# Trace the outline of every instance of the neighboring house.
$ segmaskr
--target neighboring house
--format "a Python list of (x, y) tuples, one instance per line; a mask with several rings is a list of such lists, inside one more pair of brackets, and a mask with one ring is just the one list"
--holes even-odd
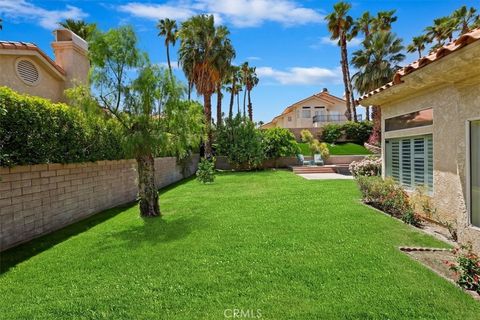
[(272, 121), (261, 126), (264, 129), (275, 127), (287, 128), (293, 132), (297, 138), (300, 136), (300, 131), (304, 129), (309, 129), (315, 136), (319, 133), (322, 126), (328, 123), (342, 123), (347, 121), (345, 114), (347, 110), (345, 100), (330, 94), (325, 87), (321, 92), (295, 103), (285, 109), (280, 115), (275, 117)]
[(5, 41), (0, 41), (0, 86), (7, 86), (21, 93), (25, 93), (50, 99), (53, 101), (65, 101), (63, 92), (67, 88), (71, 87), (76, 83), (86, 83), (90, 66), (88, 56), (88, 45), (85, 41), (69, 30), (63, 29), (54, 31), (55, 40), (52, 44), (55, 60), (50, 59), (43, 51), (34, 44), (30, 43)]
[(476, 250), (480, 252), (480, 28), (462, 36), (453, 42), (403, 68), (396, 73), (392, 82), (362, 97), (361, 101), (363, 105), (380, 105), (382, 116), (382, 151), (384, 176), (390, 176), (411, 191), (422, 185), (427, 188), (437, 212), (431, 218), (442, 223), (449, 222), (457, 225), (460, 242), (472, 242)]

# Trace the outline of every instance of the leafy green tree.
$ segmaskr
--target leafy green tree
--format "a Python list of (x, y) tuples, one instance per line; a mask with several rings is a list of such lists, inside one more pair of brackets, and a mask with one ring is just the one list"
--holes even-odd
[(215, 27), (213, 15), (197, 15), (182, 23), (179, 33), (180, 40), (179, 61), (184, 71), (189, 82), (195, 85), (197, 93), (203, 96), (204, 100), (205, 128), (207, 138), (205, 144), (205, 154), (206, 158), (212, 157), (212, 143), (213, 139), (212, 128), (212, 123), (211, 96), (215, 93), (219, 83), (222, 83), (222, 75), (219, 69), (219, 54), (229, 40), (228, 36), (229, 32), (227, 28), (222, 26)]
[(159, 32), (158, 36), (162, 36), (165, 37), (165, 44), (166, 50), (167, 60), (169, 71), (171, 76), (173, 75), (172, 70), (170, 58), (170, 53), (169, 48), (170, 44), (175, 45), (177, 38), (177, 24), (175, 20), (166, 18), (167, 19), (160, 19), (157, 25)]
[(67, 19), (64, 21), (59, 23), (60, 26), (69, 30), (70, 30), (83, 39), (87, 41), (89, 41), (92, 36), (96, 32), (97, 28), (96, 24), (92, 23), (88, 23), (82, 20)]
[(302, 142), (307, 143), (311, 152), (312, 157), (316, 154), (321, 154), (321, 155), (323, 159), (327, 159), (329, 156), (329, 150), (327, 145), (328, 144), (319, 142), (319, 140), (315, 138), (314, 137), (310, 131), (310, 130), (305, 129), (301, 131), (301, 138)]
[(292, 156), (298, 154), (300, 151), (300, 149), (294, 135), (287, 129), (283, 128), (275, 127), (263, 131), (263, 136), (264, 154), (267, 159), (274, 159), (275, 163), (275, 167), (277, 167), (277, 162), (278, 158)]
[(172, 148), (182, 152), (193, 141), (198, 142), (198, 137), (201, 130), (201, 112), (196, 104), (189, 103), (180, 99), (183, 90), (175, 81), (171, 81), (168, 73), (156, 66), (151, 64), (145, 54), (141, 53), (137, 47), (136, 37), (131, 27), (125, 26), (102, 33), (96, 33), (90, 44), (90, 51), (92, 62), (91, 76), (97, 101), (102, 106), (121, 123), (124, 128), (127, 151), (136, 159), (138, 170), (139, 204), (141, 216), (148, 217), (159, 216), (160, 212), (157, 189), (155, 185), (155, 178), (154, 155), (160, 149)]
[(256, 128), (254, 123), (243, 117), (239, 113), (233, 119), (225, 118), (225, 124), (217, 129), (217, 153), (220, 155), (226, 156), (230, 164), (234, 165), (238, 169), (245, 169), (249, 170), (258, 167), (264, 159), (264, 155), (262, 138), (262, 134), (260, 130)]
[(353, 18), (347, 13), (351, 8), (351, 4), (341, 1), (334, 4), (334, 11), (325, 17), (328, 24), (328, 28), (330, 32), (332, 40), (338, 40), (338, 45), (340, 46), (342, 71), (345, 90), (346, 106), (347, 107), (346, 116), (348, 120), (352, 120), (352, 114), (355, 121), (356, 121), (355, 99), (354, 98), (350, 76), (348, 59), (347, 44), (348, 39), (351, 38), (350, 33), (354, 23)]

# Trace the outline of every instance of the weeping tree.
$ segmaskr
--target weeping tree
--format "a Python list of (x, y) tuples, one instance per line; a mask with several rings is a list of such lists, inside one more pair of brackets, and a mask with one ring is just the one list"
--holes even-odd
[(149, 217), (160, 216), (160, 210), (157, 189), (155, 185), (155, 177), (154, 156), (168, 150), (174, 150), (177, 154), (194, 144), (198, 144), (202, 127), (201, 123), (202, 113), (200, 105), (181, 100), (183, 90), (176, 81), (171, 81), (168, 72), (150, 63), (147, 56), (138, 50), (136, 37), (131, 27), (126, 26), (116, 29), (112, 29), (105, 33), (96, 33), (90, 43), (90, 56), (92, 63), (91, 78), (97, 103), (104, 108), (123, 125), (126, 149), (137, 161), (138, 172), (139, 204), (141, 217)]

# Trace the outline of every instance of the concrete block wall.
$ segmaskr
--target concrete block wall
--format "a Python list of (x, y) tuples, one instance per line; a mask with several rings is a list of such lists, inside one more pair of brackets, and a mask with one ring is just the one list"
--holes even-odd
[[(19, 166), (8, 168), (0, 168), (0, 251), (59, 229), (103, 210), (127, 203), (135, 200), (137, 195), (137, 177), (135, 160), (119, 160), (74, 164), (50, 164)], [(159, 188), (173, 183), (193, 174), (197, 167), (199, 158), (197, 154), (188, 161), (185, 171), (178, 165), (174, 157), (159, 158), (155, 159), (156, 183)]]

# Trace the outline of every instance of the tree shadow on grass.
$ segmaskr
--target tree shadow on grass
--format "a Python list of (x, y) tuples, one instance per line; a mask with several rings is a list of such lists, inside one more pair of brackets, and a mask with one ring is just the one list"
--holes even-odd
[(146, 244), (153, 245), (163, 244), (179, 240), (188, 236), (193, 230), (197, 230), (201, 228), (203, 224), (199, 216), (188, 216), (174, 219), (156, 218), (143, 218), (143, 223), (140, 225), (136, 225), (124, 230), (121, 230), (110, 235), (113, 239), (120, 240), (120, 242), (114, 240), (113, 242), (104, 244), (101, 248), (103, 250), (107, 250), (112, 246), (118, 246), (120, 243), (132, 249)]
[(127, 210), (136, 205), (136, 203), (131, 203), (124, 205), (101, 212), (83, 220), (51, 233), (32, 240), (23, 244), (17, 246), (0, 253), (0, 275), (6, 272), (13, 267), (22, 262), (68, 239), (73, 236), (80, 234), (97, 225), (114, 217), (118, 214)]

